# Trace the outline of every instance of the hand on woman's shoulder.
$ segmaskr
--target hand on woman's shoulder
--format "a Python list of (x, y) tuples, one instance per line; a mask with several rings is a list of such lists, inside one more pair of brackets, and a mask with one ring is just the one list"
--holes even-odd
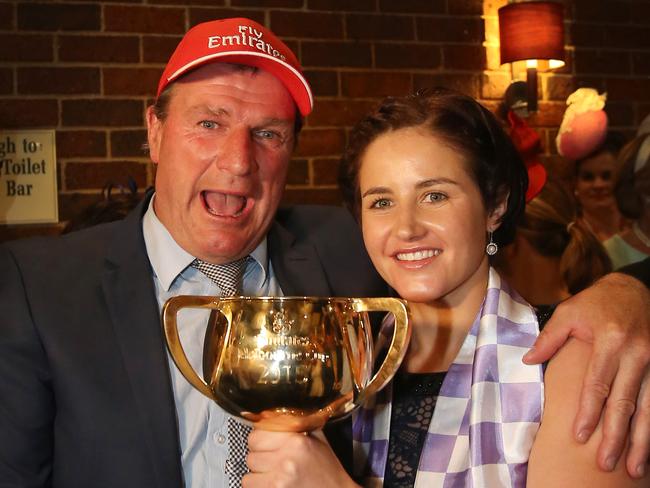
[(628, 476), (625, 466), (625, 456), (627, 448), (612, 472), (604, 472), (596, 465), (597, 451), (603, 437), (603, 425), (602, 418), (595, 432), (585, 444), (578, 443), (573, 436), (573, 424), (579, 405), (581, 388), (591, 353), (591, 345), (571, 338), (552, 359), (545, 373), (545, 402), (542, 422), (534, 443), (529, 462), (527, 487), (534, 488), (543, 486), (564, 487), (587, 486), (591, 488), (608, 487), (650, 487), (650, 476), (635, 480)]

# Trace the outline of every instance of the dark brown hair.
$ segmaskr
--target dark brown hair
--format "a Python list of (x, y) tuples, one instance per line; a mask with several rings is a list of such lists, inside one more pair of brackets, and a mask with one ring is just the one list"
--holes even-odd
[(575, 161), (575, 174), (578, 175), (581, 165), (585, 160), (593, 158), (603, 153), (607, 153), (611, 154), (616, 158), (620, 150), (626, 143), (626, 136), (620, 132), (614, 131), (608, 131), (602, 143), (590, 153), (584, 157)]
[(570, 293), (574, 294), (587, 287), (603, 275), (611, 271), (611, 264), (606, 251), (594, 235), (577, 220), (577, 212), (571, 196), (558, 182), (548, 180), (541, 192), (528, 203), (517, 230), (531, 245), (542, 256), (560, 258), (560, 273)]
[(339, 184), (346, 204), (358, 219), (360, 215), (360, 194), (358, 178), (361, 161), (367, 148), (376, 138), (385, 133), (404, 128), (419, 127), (444, 141), (464, 156), (471, 176), (479, 188), (486, 210), (490, 212), (496, 208), (504, 196), (509, 195), (507, 209), (501, 220), (501, 225), (494, 234), (495, 242), (505, 244), (513, 240), (516, 223), (523, 209), (528, 179), (524, 164), (510, 139), (495, 116), (488, 110), (472, 98), (446, 89), (435, 89), (430, 91), (423, 91), (411, 96), (385, 99), (377, 108), (361, 120), (352, 130), (348, 145), (342, 158), (339, 174)]

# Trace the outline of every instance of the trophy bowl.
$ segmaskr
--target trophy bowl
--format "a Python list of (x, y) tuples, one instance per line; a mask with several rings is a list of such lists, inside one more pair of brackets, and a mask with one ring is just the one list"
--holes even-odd
[[(172, 359), (185, 378), (197, 389), (229, 413), (257, 427), (268, 430), (306, 432), (322, 428), (327, 421), (340, 419), (348, 415), (368, 397), (383, 388), (396, 372), (404, 356), (410, 336), (410, 325), (405, 301), (394, 298), (270, 297), (238, 297), (178, 296), (170, 299), (164, 305), (162, 314), (165, 336)], [(212, 308), (203, 346), (203, 377), (199, 376), (190, 363), (180, 341), (177, 322), (178, 311), (185, 308)], [(369, 311), (382, 311), (394, 314), (395, 324), (388, 352), (378, 370), (373, 374), (373, 337), (368, 315)]]

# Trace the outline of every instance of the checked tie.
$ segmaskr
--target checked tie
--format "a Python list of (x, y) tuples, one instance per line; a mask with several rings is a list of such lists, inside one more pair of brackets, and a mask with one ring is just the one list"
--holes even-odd
[[(246, 462), (246, 457), (248, 453), (247, 440), (252, 428), (239, 422), (233, 418), (229, 416), (228, 423), (229, 454), (226, 463), (226, 472), (229, 477), (229, 488), (241, 488), (243, 475), (249, 472)], [(219, 286), (222, 297), (240, 295), (242, 278), (247, 262), (252, 258), (248, 256), (233, 262), (221, 265), (216, 265), (197, 259), (190, 265), (203, 273)]]

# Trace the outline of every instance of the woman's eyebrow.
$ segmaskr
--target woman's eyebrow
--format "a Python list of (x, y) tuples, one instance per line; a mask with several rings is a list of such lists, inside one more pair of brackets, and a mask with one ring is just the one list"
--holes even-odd
[(369, 195), (384, 194), (389, 194), (393, 192), (387, 187), (372, 187), (362, 194), (362, 198), (363, 198)]
[[(458, 185), (458, 182), (449, 178), (442, 177), (440, 178), (435, 178), (427, 179), (417, 183), (415, 187), (417, 190), (427, 188), (431, 186), (442, 184), (447, 184)], [(362, 194), (362, 198), (363, 198), (369, 195), (382, 194), (391, 194), (392, 190), (387, 187), (372, 187)]]
[(440, 184), (447, 184), (458, 185), (458, 182), (449, 178), (442, 177), (440, 178), (433, 178), (421, 181), (416, 184), (416, 189), (421, 189)]

